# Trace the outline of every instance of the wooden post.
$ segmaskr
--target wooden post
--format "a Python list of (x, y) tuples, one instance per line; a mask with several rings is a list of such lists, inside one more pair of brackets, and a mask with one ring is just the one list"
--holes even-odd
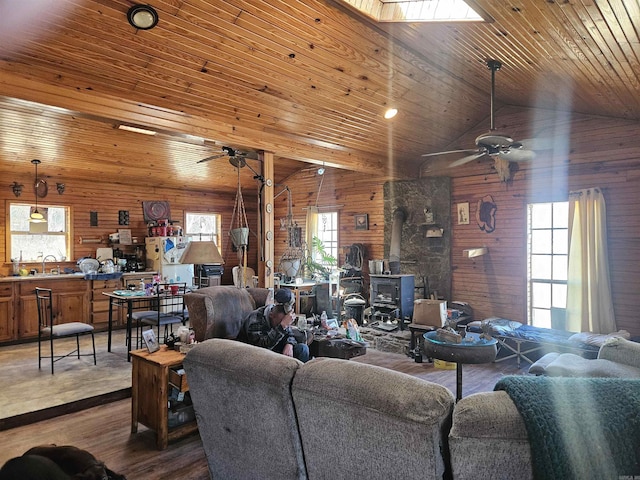
[(274, 238), (275, 234), (274, 227), (274, 182), (273, 178), (274, 172), (274, 155), (270, 152), (262, 152), (262, 158), (263, 173), (265, 184), (262, 193), (262, 206), (263, 230), (261, 233), (263, 237), (260, 248), (258, 265), (259, 271), (260, 284), (266, 288), (270, 288), (274, 287), (274, 273), (276, 268), (276, 264), (274, 256)]

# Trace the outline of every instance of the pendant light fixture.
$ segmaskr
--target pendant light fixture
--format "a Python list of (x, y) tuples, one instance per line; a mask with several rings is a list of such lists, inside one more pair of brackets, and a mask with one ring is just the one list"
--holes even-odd
[(38, 174), (38, 165), (42, 162), (38, 159), (34, 159), (30, 162), (35, 165), (35, 178), (34, 185), (35, 199), (36, 197), (35, 204), (35, 209), (30, 215), (29, 221), (32, 223), (46, 223), (46, 219), (45, 219), (43, 214), (38, 211), (38, 181), (39, 183)]

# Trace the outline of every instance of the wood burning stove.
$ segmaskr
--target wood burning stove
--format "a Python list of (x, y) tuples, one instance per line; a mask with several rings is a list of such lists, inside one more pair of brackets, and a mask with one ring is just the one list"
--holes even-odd
[(372, 309), (371, 321), (382, 321), (387, 325), (390, 323), (395, 324), (403, 331), (405, 321), (410, 324), (413, 313), (414, 297), (414, 275), (406, 274), (400, 274), (396, 275), (370, 275), (370, 305)]

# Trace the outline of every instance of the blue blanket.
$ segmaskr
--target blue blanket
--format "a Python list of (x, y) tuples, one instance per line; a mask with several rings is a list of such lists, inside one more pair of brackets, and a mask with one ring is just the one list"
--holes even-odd
[(640, 380), (604, 378), (574, 378), (550, 377), (506, 376), (496, 384), (495, 390), (505, 390), (514, 402), (525, 423), (531, 448), (533, 474), (536, 480), (583, 480), (588, 479), (601, 480), (625, 478), (640, 474)]

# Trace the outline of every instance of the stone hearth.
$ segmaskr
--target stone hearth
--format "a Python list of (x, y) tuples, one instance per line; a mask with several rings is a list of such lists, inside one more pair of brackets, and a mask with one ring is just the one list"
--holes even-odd
[(363, 326), (359, 327), (362, 338), (370, 345), (368, 347), (381, 351), (407, 355), (409, 347), (411, 334), (409, 330), (407, 329), (400, 331), (399, 329), (391, 332), (387, 332)]

